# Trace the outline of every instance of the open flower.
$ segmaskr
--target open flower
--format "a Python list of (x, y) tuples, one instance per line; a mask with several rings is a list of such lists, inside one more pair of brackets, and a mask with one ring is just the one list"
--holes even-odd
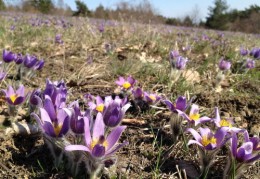
[(183, 96), (178, 97), (175, 102), (176, 103), (172, 103), (172, 102), (168, 100), (164, 100), (164, 102), (171, 111), (177, 113), (177, 109), (180, 111), (185, 111), (188, 106), (187, 107), (187, 102), (185, 97)]
[(122, 78), (124, 77), (119, 77), (119, 78), (116, 82), (116, 84), (120, 86), (124, 89), (126, 90), (131, 89), (136, 82), (136, 80), (130, 76), (128, 77), (126, 78), (128, 79)]
[(225, 144), (226, 140), (225, 141), (226, 130), (222, 129), (224, 128), (220, 128), (216, 131), (215, 135), (209, 128), (203, 128), (199, 127), (200, 135), (197, 131), (192, 128), (187, 129), (187, 131), (191, 133), (195, 139), (196, 140), (189, 140), (188, 145), (192, 144), (196, 144), (203, 148), (207, 150), (213, 150), (221, 147)]
[(35, 65), (38, 61), (38, 59), (34, 56), (32, 56), (28, 54), (24, 56), (23, 62), (24, 66), (28, 68), (32, 68), (34, 65), (35, 67)]
[(221, 59), (219, 63), (219, 69), (223, 71), (229, 70), (231, 67), (231, 62), (227, 61), (223, 59)]
[(6, 100), (9, 105), (18, 105), (24, 102), (25, 98), (24, 90), (24, 86), (22, 85), (20, 85), (18, 89), (15, 92), (12, 86), (8, 86), (8, 89), (6, 90), (1, 90), (5, 93), (6, 97)]
[(156, 94), (144, 92), (144, 99), (147, 103), (152, 104), (156, 103), (157, 102), (162, 98)]
[(248, 141), (244, 143), (238, 148), (238, 141), (237, 136), (238, 135), (234, 134), (231, 139), (231, 152), (233, 157), (238, 161), (242, 163), (250, 163), (255, 161), (259, 159), (260, 159), (260, 154), (253, 154), (253, 149), (254, 145), (253, 142), (249, 141)]
[(206, 116), (200, 117), (199, 110), (199, 106), (195, 104), (194, 103), (191, 107), (191, 109), (189, 115), (189, 116), (184, 112), (180, 110), (177, 109), (178, 113), (190, 123), (194, 123), (195, 125), (196, 126), (201, 123), (207, 122), (211, 120), (212, 119)]
[(65, 108), (55, 108), (55, 107), (52, 102), (50, 97), (49, 96), (45, 96), (44, 107), (39, 108), (40, 110), (40, 115), (41, 117), (34, 113), (32, 113), (32, 115), (36, 120), (38, 124), (45, 134), (52, 137), (61, 137), (67, 133), (69, 129), (69, 123), (72, 113), (71, 115), (71, 111)]
[(255, 68), (255, 61), (251, 59), (247, 59), (246, 62), (246, 68), (250, 69)]
[(96, 98), (95, 102), (93, 101), (89, 101), (88, 104), (91, 110), (93, 110), (97, 112), (101, 112), (101, 114), (104, 110), (105, 106), (104, 101), (100, 96), (96, 96)]
[(244, 131), (244, 129), (240, 129), (240, 128), (233, 127), (234, 122), (233, 121), (231, 118), (223, 119), (220, 118), (220, 116), (219, 112), (218, 107), (215, 107), (215, 118), (213, 120), (216, 126), (220, 128), (221, 127), (228, 132), (235, 132), (235, 133)]
[(108, 157), (113, 154), (122, 147), (128, 143), (126, 142), (125, 142), (121, 144), (117, 144), (118, 141), (123, 131), (125, 130), (126, 126), (118, 126), (112, 130), (110, 134), (107, 136), (105, 136), (105, 125), (103, 121), (103, 117), (101, 113), (98, 113), (93, 127), (93, 131), (90, 127), (90, 123), (88, 118), (85, 118), (84, 120), (85, 125), (84, 126), (85, 136), (85, 146), (83, 145), (69, 145), (65, 147), (65, 150), (69, 151), (80, 150), (90, 153), (93, 158), (100, 158), (102, 159)]

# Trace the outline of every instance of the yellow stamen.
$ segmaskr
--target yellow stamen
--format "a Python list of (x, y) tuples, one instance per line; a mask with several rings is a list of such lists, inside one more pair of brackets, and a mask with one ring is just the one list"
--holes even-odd
[(192, 114), (188, 117), (190, 117), (190, 119), (194, 120), (194, 121), (199, 119), (200, 118), (200, 114), (196, 113), (197, 114)]
[(156, 101), (156, 97), (154, 95), (150, 95), (149, 98), (153, 100), (151, 101)]
[(201, 142), (203, 146), (206, 146), (210, 144), (216, 144), (216, 138), (214, 137), (208, 138), (208, 136), (206, 135), (204, 136), (202, 136), (202, 141)]
[(13, 104), (18, 97), (18, 95), (16, 94), (14, 94), (10, 96), (11, 102), (12, 100)]
[(228, 121), (224, 119), (222, 119), (219, 124), (220, 124), (221, 127), (232, 127), (232, 124)]
[(103, 112), (104, 108), (104, 104), (99, 104), (96, 108), (97, 111), (99, 112)]
[(56, 136), (58, 136), (61, 130), (62, 126), (62, 124), (57, 124), (55, 121), (53, 124), (54, 128), (54, 132)]
[(128, 82), (125, 82), (122, 86), (126, 89), (130, 88), (131, 86), (132, 85)]

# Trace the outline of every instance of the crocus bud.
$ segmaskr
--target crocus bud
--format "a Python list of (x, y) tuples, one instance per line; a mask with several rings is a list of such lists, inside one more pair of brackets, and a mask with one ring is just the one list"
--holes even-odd
[(14, 52), (8, 51), (4, 49), (3, 51), (3, 55), (2, 58), (3, 56), (3, 61), (7, 63), (9, 63), (15, 60), (16, 58), (16, 54), (12, 53)]
[(228, 70), (231, 68), (231, 62), (227, 61), (226, 61), (223, 59), (221, 59), (219, 63), (219, 69), (223, 71)]

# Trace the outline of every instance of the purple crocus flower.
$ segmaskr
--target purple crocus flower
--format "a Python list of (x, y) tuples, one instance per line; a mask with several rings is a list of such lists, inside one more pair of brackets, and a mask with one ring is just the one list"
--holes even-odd
[(126, 90), (131, 89), (136, 82), (136, 80), (130, 76), (126, 79), (120, 76), (118, 80), (117, 79), (116, 84), (120, 86), (124, 89)]
[(109, 127), (115, 127), (115, 126), (119, 125), (123, 118), (127, 109), (131, 106), (130, 103), (128, 103), (122, 107), (117, 103), (113, 101), (114, 102), (109, 103), (109, 105), (106, 105), (106, 108), (103, 114), (103, 117), (105, 125)]
[(62, 35), (61, 34), (57, 34), (55, 37), (55, 43), (62, 44), (63, 44), (63, 40), (61, 39)]
[(42, 104), (41, 95), (41, 90), (39, 89), (37, 89), (33, 91), (30, 96), (29, 100), (30, 104), (36, 106)]
[(253, 142), (249, 141), (244, 143), (238, 148), (238, 144), (239, 142), (236, 134), (234, 134), (231, 139), (231, 151), (232, 155), (238, 162), (245, 163), (250, 163), (255, 161), (259, 159), (260, 159), (260, 154), (253, 154), (253, 146), (254, 146)]
[(16, 58), (16, 54), (12, 53), (14, 52), (8, 51), (4, 49), (3, 52), (3, 56), (2, 57), (4, 62), (9, 63), (15, 60)]
[(40, 70), (44, 67), (44, 63), (45, 63), (43, 59), (38, 61), (37, 62), (33, 68), (36, 70)]
[(228, 132), (232, 132), (236, 133), (244, 131), (244, 129), (236, 128), (238, 127), (233, 127), (233, 123), (234, 123), (232, 119), (230, 118), (225, 119), (221, 119), (220, 116), (219, 112), (218, 107), (215, 107), (215, 118), (213, 120), (216, 126), (220, 128), (222, 128)]
[(211, 120), (212, 119), (206, 116), (200, 117), (199, 110), (199, 106), (195, 104), (194, 103), (191, 107), (191, 109), (189, 115), (189, 116), (184, 112), (180, 110), (176, 109), (180, 116), (181, 116), (186, 119), (189, 123), (194, 123), (195, 125), (196, 126), (201, 123), (207, 122)]
[(201, 127), (199, 128), (200, 134), (195, 130), (192, 128), (187, 129), (187, 132), (190, 132), (193, 136), (196, 139), (194, 140), (189, 140), (188, 145), (192, 144), (196, 144), (203, 148), (207, 150), (213, 150), (221, 147), (225, 144), (226, 140), (225, 141), (226, 132), (227, 131), (222, 128), (220, 128), (216, 131), (215, 135), (209, 128), (201, 128)]
[(242, 56), (246, 56), (249, 52), (247, 49), (241, 48), (240, 49), (240, 53)]
[(15, 92), (12, 86), (8, 86), (8, 89), (6, 90), (1, 90), (5, 93), (6, 97), (6, 100), (9, 105), (18, 105), (24, 102), (25, 98), (24, 90), (24, 86), (22, 85), (20, 85), (18, 89)]
[(96, 96), (96, 102), (93, 101), (89, 101), (88, 104), (91, 110), (95, 110), (97, 112), (101, 112), (101, 114), (104, 110), (104, 106), (105, 107), (104, 101), (100, 96)]
[(172, 103), (172, 102), (168, 100), (164, 100), (165, 103), (169, 109), (173, 112), (177, 113), (177, 109), (180, 111), (185, 111), (188, 106), (187, 107), (187, 102), (185, 97), (183, 96), (178, 97), (175, 102), (176, 103)]
[(144, 95), (143, 92), (143, 90), (139, 87), (134, 90), (132, 90), (132, 93), (135, 99), (142, 99)]
[(34, 56), (32, 56), (28, 54), (24, 56), (24, 63), (23, 63), (25, 67), (30, 68), (32, 68), (34, 65), (35, 67), (35, 65), (38, 61), (38, 59)]
[(80, 110), (78, 101), (74, 101), (76, 102), (73, 102), (71, 106), (73, 107), (73, 112), (70, 122), (70, 126), (72, 131), (76, 134), (83, 134), (84, 132), (84, 118), (86, 118), (90, 115), (90, 111), (88, 109), (83, 116), (82, 112)]
[(64, 110), (66, 109), (59, 109), (57, 112), (57, 116), (52, 109), (45, 106), (44, 108), (40, 108), (40, 113), (41, 117), (40, 117), (34, 113), (31, 114), (33, 115), (36, 120), (39, 126), (46, 135), (53, 137), (61, 137), (67, 133), (69, 129), (69, 123), (70, 117), (66, 111)]
[(157, 102), (161, 99), (161, 97), (155, 94), (151, 93), (144, 92), (144, 100), (148, 103), (153, 104)]
[(260, 59), (260, 48), (254, 48), (250, 51), (250, 55), (257, 59)]
[(246, 62), (246, 68), (250, 69), (255, 68), (255, 61), (251, 59), (247, 59)]
[(256, 152), (260, 150), (260, 138), (255, 136), (253, 137), (249, 137), (249, 136), (247, 129), (244, 133), (244, 138), (245, 142), (252, 142), (253, 146), (253, 151), (257, 151)]
[(20, 54), (17, 54), (15, 61), (16, 65), (17, 63), (18, 65), (23, 63), (23, 58), (22, 54), (18, 53)]
[(180, 56), (178, 51), (176, 50), (172, 50), (169, 55), (170, 57), (170, 59), (174, 59)]
[(186, 64), (188, 60), (188, 59), (181, 56), (180, 56), (178, 57), (177, 58), (175, 64), (175, 68), (179, 70), (183, 70), (186, 66)]
[(223, 59), (221, 59), (219, 63), (219, 69), (223, 71), (228, 70), (231, 68), (231, 62), (227, 61)]
[(128, 143), (129, 142), (124, 142), (121, 144), (117, 144), (118, 141), (123, 131), (125, 130), (126, 126), (118, 126), (112, 130), (110, 134), (107, 136), (105, 136), (105, 125), (103, 121), (103, 117), (101, 113), (98, 113), (92, 130), (90, 127), (90, 122), (88, 118), (84, 119), (85, 145), (69, 145), (65, 147), (65, 150), (70, 151), (81, 150), (90, 153), (93, 158), (104, 159), (114, 154), (115, 152)]

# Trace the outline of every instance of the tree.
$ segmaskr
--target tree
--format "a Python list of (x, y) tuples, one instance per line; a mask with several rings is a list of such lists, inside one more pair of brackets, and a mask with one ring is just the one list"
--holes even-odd
[(54, 9), (54, 5), (52, 1), (53, 0), (32, 0), (30, 1), (32, 6), (39, 11), (46, 14), (50, 12), (50, 11)]
[(77, 0), (75, 1), (77, 9), (73, 14), (73, 16), (87, 16), (91, 14), (91, 13), (86, 4), (83, 2), (79, 0)]
[(227, 9), (228, 11), (228, 6), (226, 2), (226, 0), (215, 0), (214, 5), (214, 7), (209, 7), (209, 17), (206, 18), (206, 23), (205, 25), (210, 28), (222, 30), (225, 30), (227, 27), (228, 17), (226, 15)]
[(6, 8), (6, 6), (3, 0), (0, 0), (0, 10), (5, 10)]

